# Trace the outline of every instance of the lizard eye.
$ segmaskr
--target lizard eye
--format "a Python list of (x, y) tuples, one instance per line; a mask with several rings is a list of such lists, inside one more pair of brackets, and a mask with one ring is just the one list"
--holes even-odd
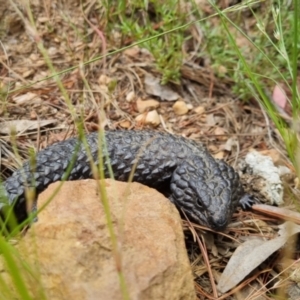
[(199, 198), (196, 200), (198, 207), (200, 207), (202, 210), (203, 206), (203, 205), (200, 199)]

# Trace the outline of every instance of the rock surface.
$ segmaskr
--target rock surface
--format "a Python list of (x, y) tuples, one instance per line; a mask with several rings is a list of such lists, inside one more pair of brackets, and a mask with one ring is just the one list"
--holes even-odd
[[(54, 198), (39, 215), (39, 221), (30, 228), (26, 235), (19, 243), (18, 248), (22, 257), (29, 265), (31, 272), (27, 273), (28, 280), (35, 289), (30, 291), (36, 295), (37, 289), (29, 273), (33, 273), (42, 283), (43, 289), (48, 299), (123, 299), (120, 289), (115, 257), (100, 194), (98, 182), (94, 180), (84, 180), (80, 181), (65, 182), (58, 193)], [(129, 294), (131, 299), (196, 299), (191, 271), (186, 251), (179, 213), (173, 205), (162, 195), (155, 190), (137, 183), (125, 183), (106, 180), (102, 182), (106, 187), (114, 229), (116, 234), (121, 258), (118, 262), (124, 274)], [(40, 195), (38, 204), (40, 208), (60, 185), (58, 181)]]
[[(274, 165), (271, 157), (262, 155), (262, 154), (256, 151), (251, 151), (246, 155), (245, 159), (247, 174), (252, 174), (252, 180), (248, 182), (253, 190), (252, 194), (255, 194), (257, 192), (263, 197), (264, 201), (272, 205), (281, 205), (284, 203), (283, 198), (284, 188), (283, 183), (280, 177), (280, 169)], [(262, 199), (259, 196), (258, 199)]]

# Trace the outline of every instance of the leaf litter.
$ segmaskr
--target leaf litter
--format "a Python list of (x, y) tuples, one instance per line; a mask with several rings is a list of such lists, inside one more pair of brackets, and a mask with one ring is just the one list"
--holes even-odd
[(265, 240), (264, 238), (256, 238), (250, 239), (239, 246), (235, 251), (231, 257), (219, 280), (218, 285), (218, 290), (223, 293), (225, 293), (236, 286), (239, 283), (257, 267), (273, 254), (276, 250), (277, 251), (285, 245), (291, 236), (300, 233), (300, 226), (293, 223), (287, 222), (277, 227), (279, 228), (278, 236), (273, 239), (269, 240)]

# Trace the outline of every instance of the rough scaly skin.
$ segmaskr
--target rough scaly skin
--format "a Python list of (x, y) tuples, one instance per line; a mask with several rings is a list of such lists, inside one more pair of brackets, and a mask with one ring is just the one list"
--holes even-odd
[[(111, 161), (107, 161), (104, 154), (104, 166), (111, 165), (116, 180), (127, 181), (132, 168), (136, 164), (133, 180), (158, 189), (168, 188), (170, 192), (169, 198), (177, 207), (184, 211), (189, 218), (197, 223), (205, 225), (217, 230), (221, 230), (225, 228), (244, 193), (237, 173), (227, 164), (212, 157), (202, 144), (181, 137), (159, 132), (149, 131), (105, 131), (107, 151)], [(27, 216), (25, 192), (25, 185), (31, 187), (35, 186), (37, 195), (47, 188), (49, 184), (62, 179), (75, 153), (77, 153), (72, 169), (67, 180), (74, 180), (88, 178), (92, 178), (91, 165), (85, 150), (85, 146), (76, 138), (72, 138), (53, 145), (37, 153), (35, 163), (25, 162), (23, 166), (4, 182), (4, 193), (7, 197), (9, 206), (14, 204), (14, 211), (19, 222), (23, 221)], [(86, 138), (94, 161), (98, 165), (98, 149), (99, 145), (98, 132), (89, 134)], [(108, 167), (104, 167), (105, 177), (109, 177)], [(78, 152), (75, 151), (77, 145)]]

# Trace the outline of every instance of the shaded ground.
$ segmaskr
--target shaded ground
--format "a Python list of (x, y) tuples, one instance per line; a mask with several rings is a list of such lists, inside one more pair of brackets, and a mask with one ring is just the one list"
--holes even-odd
[[(210, 62), (205, 62), (205, 57), (195, 57), (195, 51), (201, 49), (201, 30), (195, 25), (188, 29), (192, 36), (184, 45), (186, 56), (180, 70), (181, 76), (180, 83), (171, 82), (167, 86), (175, 95), (173, 101), (163, 101), (166, 91), (164, 85), (160, 91), (156, 84), (155, 92), (149, 93), (149, 82), (145, 84), (145, 78), (152, 76), (151, 83), (160, 78), (160, 74), (155, 67), (153, 55), (140, 45), (82, 66), (62, 75), (60, 79), (67, 94), (62, 93), (54, 79), (46, 79), (28, 87), (23, 87), (52, 75), (45, 58), (38, 49), (38, 43), (42, 40), (46, 52), (57, 72), (83, 63), (128, 44), (127, 40), (123, 41), (120, 32), (112, 30), (109, 38), (105, 32), (106, 24), (104, 10), (97, 2), (87, 2), (82, 9), (77, 1), (69, 1), (63, 5), (57, 1), (44, 1), (43, 5), (36, 1), (32, 1), (32, 12), (36, 21), (36, 30), (30, 23), (24, 8), (20, 6), (22, 17), (16, 13), (15, 8), (8, 7), (6, 1), (1, 0), (0, 5), (1, 32), (0, 71), (2, 97), (0, 107), (1, 176), (4, 180), (19, 164), (20, 159), (14, 152), (12, 145), (16, 144), (22, 160), (28, 157), (29, 148), (40, 149), (78, 133), (73, 121), (82, 119), (84, 128), (88, 132), (97, 130), (99, 126), (109, 128), (140, 129), (148, 128), (171, 132), (202, 141), (216, 157), (224, 159), (233, 165), (252, 148), (263, 150), (277, 148), (282, 151), (281, 143), (274, 129), (257, 103), (252, 98), (246, 103), (241, 102), (232, 92), (233, 81), (225, 76), (221, 79), (216, 77)], [(237, 225), (226, 232), (231, 238), (216, 236), (216, 241), (207, 242), (210, 263), (216, 277), (222, 270), (236, 245), (232, 239), (242, 241), (244, 235), (258, 235), (262, 229), (254, 225), (243, 229)], [(190, 242), (191, 235), (187, 229), (187, 241), (199, 299), (212, 299), (209, 279), (200, 254), (199, 244)], [(242, 226), (241, 221), (260, 218), (249, 212), (239, 212), (233, 222)], [(258, 271), (255, 283), (256, 288), (263, 286), (262, 293), (266, 292), (264, 285), (272, 275), (263, 277)], [(143, 110), (139, 106), (139, 101), (149, 99), (159, 101)], [(10, 135), (8, 121), (24, 120), (15, 123), (17, 130), (15, 138)], [(263, 268), (271, 269), (278, 256), (274, 256)], [(269, 237), (274, 236), (277, 230), (264, 223), (265, 229), (270, 230)], [(185, 102), (177, 105), (184, 110), (177, 113), (173, 106), (177, 100)], [(50, 119), (50, 125), (40, 123)], [(147, 119), (149, 112), (158, 112), (149, 115), (153, 118)], [(223, 246), (217, 250), (220, 240)], [(7, 91), (17, 90), (7, 95)], [(32, 123), (24, 123), (27, 119)]]

